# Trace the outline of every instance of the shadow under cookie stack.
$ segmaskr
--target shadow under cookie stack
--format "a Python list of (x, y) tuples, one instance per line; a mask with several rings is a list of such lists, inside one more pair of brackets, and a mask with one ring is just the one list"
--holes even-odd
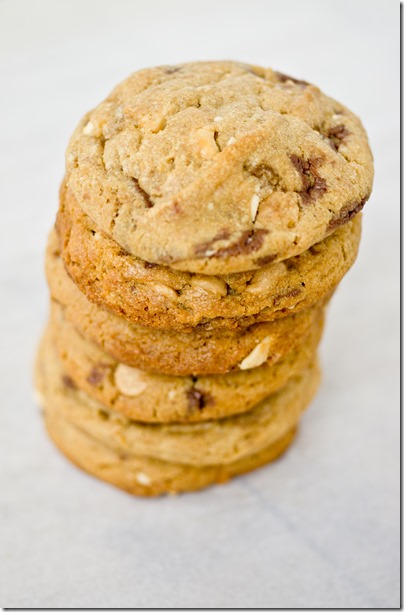
[(206, 62), (148, 69), (133, 74), (79, 124), (68, 147), (65, 179), (61, 187), (58, 219), (49, 239), (46, 266), (51, 296), (51, 317), (37, 356), (36, 383), (49, 435), (68, 458), (88, 472), (136, 495), (155, 495), (195, 490), (251, 470), (277, 458), (292, 442), (301, 416), (316, 392), (320, 380), (316, 353), (323, 329), (325, 308), (335, 288), (352, 265), (359, 247), (361, 223), (359, 212), (369, 196), (372, 183), (372, 157), (362, 125), (356, 116), (313, 86), (267, 69), (230, 62)]

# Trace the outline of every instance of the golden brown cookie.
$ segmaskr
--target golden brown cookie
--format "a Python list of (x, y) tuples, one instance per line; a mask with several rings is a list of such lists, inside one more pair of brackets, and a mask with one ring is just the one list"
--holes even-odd
[(372, 189), (373, 164), (366, 134), (360, 120), (344, 106), (325, 95), (313, 85), (264, 68), (227, 61), (223, 62), (203, 62), (145, 69), (133, 74), (113, 90), (106, 100), (83, 118), (72, 137), (66, 155), (68, 183), (83, 210), (127, 252), (146, 261), (189, 271), (215, 275), (246, 271), (301, 254), (352, 218), (363, 206)]
[(361, 221), (359, 216), (304, 253), (285, 261), (271, 264), (259, 270), (219, 277), (207, 276), (176, 271), (163, 266), (150, 266), (143, 261), (128, 254), (116, 242), (100, 231), (81, 210), (68, 190), (62, 186), (57, 226), (62, 257), (69, 273), (88, 299), (106, 308), (118, 316), (124, 317), (133, 323), (165, 329), (177, 330), (206, 323), (214, 320), (217, 328), (230, 328), (247, 326), (254, 322), (267, 321), (310, 307), (333, 291), (355, 260), (360, 242)]
[(301, 346), (271, 366), (265, 364), (255, 368), (221, 375), (201, 376), (172, 376), (150, 373), (119, 363), (91, 342), (85, 340), (64, 317), (62, 308), (54, 302), (51, 309), (50, 331), (64, 369), (74, 385), (112, 410), (119, 412), (131, 419), (146, 422), (197, 422), (225, 417), (248, 411), (265, 398), (282, 388), (290, 378), (304, 370), (313, 361), (323, 328), (323, 317), (319, 317)]
[(97, 402), (75, 386), (62, 367), (50, 337), (46, 334), (38, 355), (36, 379), (38, 391), (44, 398), (45, 409), (49, 404), (64, 418), (89, 435), (116, 451), (144, 456), (165, 461), (201, 467), (211, 465), (232, 463), (252, 454), (260, 452), (281, 438), (297, 424), (302, 413), (312, 398), (319, 384), (319, 368), (314, 362), (301, 373), (290, 379), (284, 388), (269, 397), (247, 412), (227, 418), (200, 423), (182, 424), (146, 424), (131, 420)]
[(60, 259), (58, 243), (55, 233), (51, 231), (46, 261), (47, 275), (53, 300), (63, 305), (65, 318), (71, 322), (82, 336), (90, 340), (119, 361), (140, 369), (172, 375), (185, 375), (222, 374), (232, 370), (246, 369), (266, 363), (272, 365), (302, 343), (322, 311), (325, 302), (321, 302), (310, 308), (268, 323), (258, 323), (246, 328), (231, 330), (219, 330), (207, 324), (190, 330), (173, 332), (135, 325), (121, 317), (117, 317), (89, 301), (68, 276)]
[(49, 435), (60, 450), (75, 464), (90, 474), (132, 494), (142, 496), (153, 496), (199, 490), (212, 484), (223, 484), (233, 477), (250, 471), (277, 459), (290, 445), (295, 435), (295, 429), (289, 431), (283, 437), (259, 452), (232, 463), (224, 465), (211, 465), (200, 468), (188, 465), (165, 462), (149, 458), (116, 451), (102, 444), (59, 415), (50, 403), (44, 411), (45, 423)]

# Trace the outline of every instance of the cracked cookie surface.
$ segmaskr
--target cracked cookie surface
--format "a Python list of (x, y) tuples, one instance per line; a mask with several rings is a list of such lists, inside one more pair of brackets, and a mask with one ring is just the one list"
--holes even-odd
[(107, 99), (83, 118), (72, 137), (66, 155), (67, 182), (83, 210), (126, 251), (146, 261), (189, 271), (215, 275), (246, 271), (300, 254), (350, 220), (363, 206), (370, 194), (373, 180), (373, 162), (366, 134), (360, 120), (343, 105), (326, 96), (315, 86), (268, 69), (232, 62), (200, 62), (170, 67), (165, 66), (142, 70), (133, 74), (114, 89)]
[(57, 223), (61, 254), (69, 274), (90, 300), (133, 323), (163, 329), (179, 330), (207, 323), (221, 329), (248, 326), (255, 322), (270, 321), (307, 308), (322, 299), (332, 291), (352, 265), (356, 257), (360, 241), (361, 219), (359, 214), (350, 222), (339, 228), (330, 236), (301, 254), (287, 260), (269, 264), (259, 270), (218, 276), (209, 276), (173, 270), (166, 266), (152, 266), (124, 251), (117, 243), (98, 228), (83, 212), (68, 188), (62, 185)]

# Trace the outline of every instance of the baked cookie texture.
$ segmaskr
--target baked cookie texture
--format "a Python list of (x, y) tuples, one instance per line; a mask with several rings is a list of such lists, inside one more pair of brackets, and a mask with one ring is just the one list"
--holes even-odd
[(107, 446), (119, 451), (186, 465), (203, 466), (232, 463), (264, 449), (281, 438), (294, 428), (311, 399), (319, 383), (319, 370), (316, 363), (312, 363), (299, 374), (290, 379), (284, 387), (248, 411), (235, 416), (199, 423), (146, 424), (134, 421), (113, 410), (106, 410), (104, 405), (94, 400), (70, 383), (52, 345), (46, 335), (38, 356), (37, 373), (37, 389), (44, 399), (45, 411), (48, 402), (57, 408), (58, 414)]
[(151, 68), (135, 73), (114, 89), (107, 99), (82, 119), (71, 139), (66, 156), (67, 182), (85, 212), (126, 251), (148, 262), (162, 264), (188, 271), (215, 275), (256, 269), (267, 263), (287, 259), (303, 252), (352, 218), (363, 206), (370, 194), (373, 176), (373, 162), (365, 131), (359, 119), (344, 106), (323, 94), (317, 87), (264, 68), (233, 62), (201, 62), (174, 66)]
[(143, 261), (130, 255), (89, 221), (69, 194), (62, 187), (61, 202), (56, 226), (60, 239), (61, 254), (69, 274), (90, 300), (105, 307), (118, 316), (123, 316), (134, 323), (166, 329), (182, 329), (214, 322), (217, 328), (234, 328), (261, 321), (269, 321), (309, 307), (333, 291), (354, 262), (358, 251), (361, 231), (361, 220), (359, 216), (304, 253), (284, 261), (265, 266), (259, 270), (217, 277), (175, 271), (163, 266), (149, 266)]
[(50, 330), (60, 360), (72, 384), (109, 408), (135, 420), (149, 422), (193, 422), (211, 420), (245, 412), (270, 395), (282, 388), (291, 377), (298, 374), (313, 362), (322, 333), (324, 316), (320, 316), (300, 346), (272, 365), (265, 363), (261, 366), (222, 375), (199, 376), (170, 376), (162, 374), (153, 374), (118, 362), (95, 345), (85, 340), (64, 317), (62, 308), (54, 302), (51, 309)]
[(208, 324), (191, 330), (175, 331), (147, 328), (133, 324), (122, 317), (118, 317), (89, 301), (69, 277), (62, 264), (56, 234), (51, 231), (46, 260), (47, 276), (53, 302), (62, 306), (65, 319), (72, 323), (81, 335), (97, 345), (116, 360), (137, 368), (156, 373), (180, 375), (222, 374), (234, 370), (244, 370), (264, 364), (272, 365), (302, 343), (319, 317), (321, 317), (329, 296), (312, 307), (294, 314), (265, 323), (258, 323), (246, 328), (231, 330), (210, 329)]
[(291, 430), (274, 443), (261, 451), (229, 464), (197, 467), (191, 465), (171, 463), (115, 450), (106, 446), (62, 417), (50, 406), (44, 410), (45, 425), (50, 437), (59, 449), (72, 462), (92, 475), (134, 495), (146, 497), (195, 491), (213, 484), (224, 484), (231, 478), (253, 470), (277, 459), (289, 446), (295, 437), (296, 429)]
[(85, 471), (135, 495), (148, 496), (193, 491), (255, 469), (279, 457), (293, 440), (301, 417), (318, 388), (320, 377), (317, 355), (328, 301), (357, 256), (361, 233), (361, 211), (371, 192), (374, 165), (365, 130), (356, 115), (309, 83), (271, 70), (232, 61), (202, 62), (145, 69), (131, 75), (79, 123), (69, 143), (55, 227), (50, 232), (46, 256), (46, 273), (50, 291), (50, 317), (36, 358), (35, 383), (48, 434), (66, 456)]

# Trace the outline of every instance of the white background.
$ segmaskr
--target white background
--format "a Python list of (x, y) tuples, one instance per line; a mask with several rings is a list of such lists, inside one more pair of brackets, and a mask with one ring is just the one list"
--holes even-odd
[[(398, 400), (399, 128), (399, 3), (393, 0), (143, 0), (1, 0), (0, 5), (0, 115), (1, 381), (0, 606), (24, 607), (395, 607), (399, 600), (399, 404)], [(69, 465), (47, 440), (31, 394), (31, 372), (35, 346), (47, 315), (47, 291), (42, 270), (46, 233), (54, 219), (67, 139), (83, 113), (100, 101), (118, 81), (139, 67), (210, 58), (231, 58), (265, 65), (313, 82), (358, 113), (367, 128), (375, 156), (376, 176), (373, 196), (365, 208), (363, 239), (359, 259), (334, 298), (321, 351), (324, 373), (322, 388), (304, 419), (297, 441), (280, 462), (226, 485), (194, 494), (150, 500), (135, 499), (87, 476)]]

